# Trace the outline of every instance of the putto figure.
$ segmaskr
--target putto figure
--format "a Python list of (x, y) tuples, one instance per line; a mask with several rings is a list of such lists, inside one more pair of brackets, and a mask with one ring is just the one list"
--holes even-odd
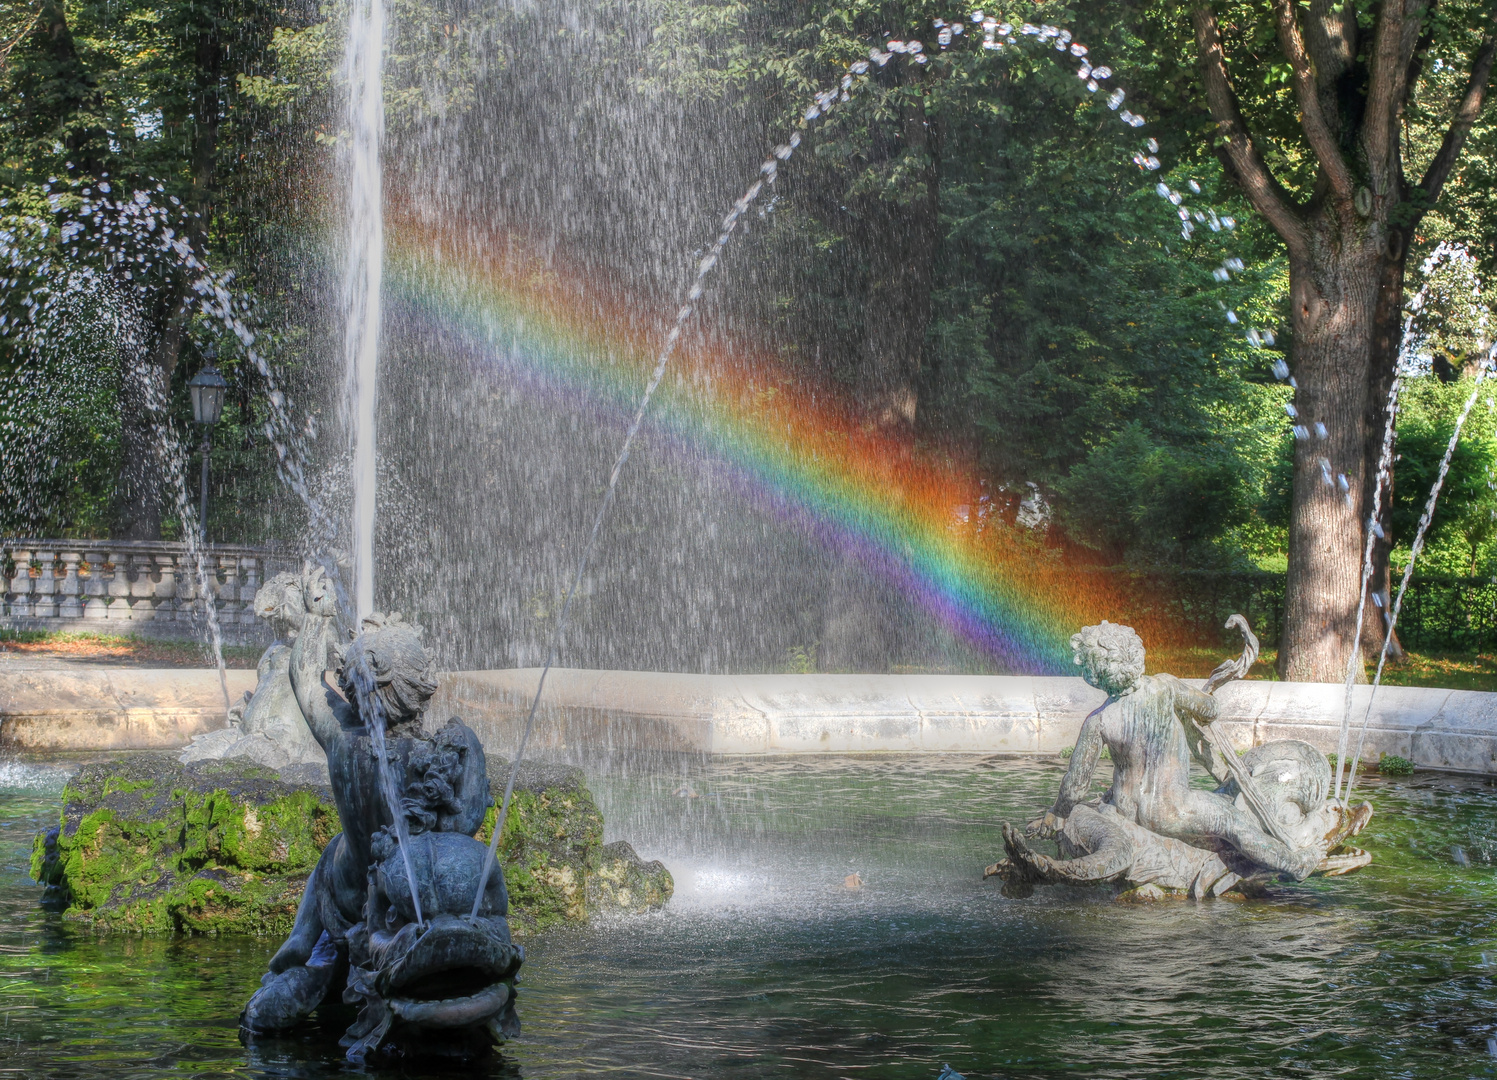
[[(1371, 856), (1343, 845), (1370, 819), (1371, 807), (1365, 803), (1353, 810), (1328, 798), (1332, 774), (1326, 757), (1297, 739), (1268, 743), (1237, 757), (1213, 724), (1220, 711), (1212, 692), (1220, 685), (1247, 672), (1257, 655), (1257, 642), (1240, 615), (1227, 623), (1242, 630), (1247, 643), (1242, 657), (1222, 664), (1200, 691), (1169, 675), (1146, 676), (1143, 642), (1130, 627), (1107, 623), (1085, 628), (1071, 639), (1074, 659), (1087, 683), (1107, 693), (1107, 701), (1085, 719), (1054, 806), (1025, 829), (1027, 838), (1056, 838), (1060, 859), (1033, 851), (1006, 822), (1002, 828), (1008, 858), (988, 868), (987, 875), (1003, 877), (1005, 895), (1024, 896), (1040, 883), (1115, 884), (1131, 895), (1150, 897), (1172, 893), (1200, 897), (1254, 891), (1273, 876), (1301, 880), (1313, 874), (1343, 874), (1367, 864)], [(1113, 783), (1100, 800), (1086, 800), (1103, 748), (1113, 760)], [(1193, 759), (1221, 785), (1214, 792), (1192, 787), (1189, 775)]]
[[(308, 570), (301, 585), (305, 616), (290, 655), (288, 675), (305, 722), (327, 756), (331, 785), (343, 830), (326, 847), (306, 886), (291, 935), (271, 960), (267, 974), (240, 1019), (245, 1037), (289, 1030), (340, 989), (343, 1001), (361, 1006), (359, 1016), (342, 1041), (357, 1062), (381, 1045), (393, 1028), (466, 1029), (496, 1041), (519, 1034), (513, 984), (524, 953), (510, 938), (506, 889), (500, 867), (490, 876), (481, 905), (474, 902), (487, 848), (474, 838), (491, 803), (484, 753), (475, 733), (454, 718), (430, 735), (423, 728), (425, 706), (436, 688), (430, 657), (421, 643), (419, 629), (391, 615), (366, 618), (358, 636), (341, 651), (338, 675), (342, 696), (323, 681), (335, 607), (328, 580), (321, 570)], [(402, 855), (395, 834), (375, 749), (354, 685), (355, 663), (369, 673), (385, 722), (388, 761), (400, 795), (410, 842)]]

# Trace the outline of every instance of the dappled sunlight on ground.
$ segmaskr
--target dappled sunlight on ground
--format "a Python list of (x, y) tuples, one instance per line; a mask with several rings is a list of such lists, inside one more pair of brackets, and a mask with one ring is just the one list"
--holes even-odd
[[(214, 666), (210, 649), (207, 645), (192, 641), (153, 640), (124, 635), (7, 631), (0, 635), (0, 660), (6, 654), (17, 654), (39, 659), (52, 657), (74, 661), (116, 663), (153, 667), (186, 667), (197, 668)], [(232, 668), (254, 668), (262, 651), (259, 647), (226, 646), (223, 651), (226, 666)]]

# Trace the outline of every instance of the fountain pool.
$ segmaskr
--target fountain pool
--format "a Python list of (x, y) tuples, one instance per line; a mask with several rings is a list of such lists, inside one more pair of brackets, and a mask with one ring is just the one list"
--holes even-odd
[[(1489, 895), (1497, 875), (1497, 789), (1485, 782), (1422, 773), (1406, 781), (1368, 780), (1361, 789), (1379, 810), (1362, 838), (1378, 861), (1352, 878), (1281, 887), (1266, 901), (1130, 906), (1079, 893), (1006, 901), (979, 874), (1001, 851), (995, 822), (1021, 819), (1049, 801), (1061, 772), (1059, 760), (889, 756), (651, 760), (592, 777), (611, 834), (632, 838), (645, 858), (662, 857), (675, 875), (677, 894), (663, 913), (530, 937), (521, 990), (524, 1036), (464, 1075), (568, 1077), (606, 1073), (668, 1077), (932, 1077), (946, 1061), (970, 1078), (1276, 1076), (1410, 1077), (1497, 1076), (1486, 1041), (1497, 1032), (1497, 953)], [(0, 1075), (29, 1077), (332, 1076), (347, 1071), (336, 1039), (348, 1018), (248, 1051), (238, 1043), (237, 1015), (278, 940), (94, 936), (41, 909), (27, 869), (32, 836), (56, 817), (63, 767), (13, 763), (0, 776)], [(402, 1075), (430, 1075), (441, 1067), (400, 1063)]]

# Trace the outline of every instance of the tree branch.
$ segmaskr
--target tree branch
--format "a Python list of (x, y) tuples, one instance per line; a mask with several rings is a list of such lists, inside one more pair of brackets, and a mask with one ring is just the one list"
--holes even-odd
[(29, 36), (40, 20), (41, 16), (41, 9), (37, 10), (31, 21), (13, 40), (0, 47), (0, 70), (6, 66), (9, 55), (19, 43)]
[(1302, 127), (1320, 166), (1328, 180), (1339, 209), (1350, 211), (1354, 193), (1351, 174), (1336, 138), (1327, 123), (1321, 107), (1316, 79), (1296, 17), (1294, 0), (1274, 0), (1273, 6), (1281, 50), (1289, 61), (1293, 75), (1293, 85), (1301, 111)]
[[(1429, 6), (1417, 0), (1385, 0), (1380, 9), (1369, 61), (1369, 82), (1361, 136), (1362, 144), (1377, 195), (1395, 194), (1391, 188), (1398, 175), (1398, 128), (1409, 86), (1408, 74)], [(1411, 19), (1405, 12), (1412, 7), (1416, 13)]]
[(1219, 26), (1210, 3), (1195, 3), (1191, 12), (1207, 103), (1218, 130), (1225, 140), (1222, 157), (1230, 172), (1244, 190), (1255, 209), (1265, 217), (1288, 247), (1291, 259), (1308, 258), (1309, 244), (1296, 203), (1270, 171), (1241, 114), (1240, 105), (1229, 76)]
[(1433, 204), (1439, 197), (1472, 128), (1483, 107), (1490, 82), (1494, 60), (1497, 55), (1497, 4), (1489, 14), (1487, 31), (1475, 56), (1465, 92), (1439, 149), (1419, 186), (1426, 196), (1425, 207)]

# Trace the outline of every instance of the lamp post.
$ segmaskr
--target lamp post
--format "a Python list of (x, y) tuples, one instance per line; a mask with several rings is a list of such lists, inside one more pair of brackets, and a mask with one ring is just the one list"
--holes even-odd
[(228, 384), (212, 363), (216, 356), (216, 350), (210, 345), (204, 351), (206, 364), (189, 382), (194, 421), (203, 428), (200, 508), (200, 537), (206, 542), (209, 463), (211, 447), (211, 427), (219, 421)]

